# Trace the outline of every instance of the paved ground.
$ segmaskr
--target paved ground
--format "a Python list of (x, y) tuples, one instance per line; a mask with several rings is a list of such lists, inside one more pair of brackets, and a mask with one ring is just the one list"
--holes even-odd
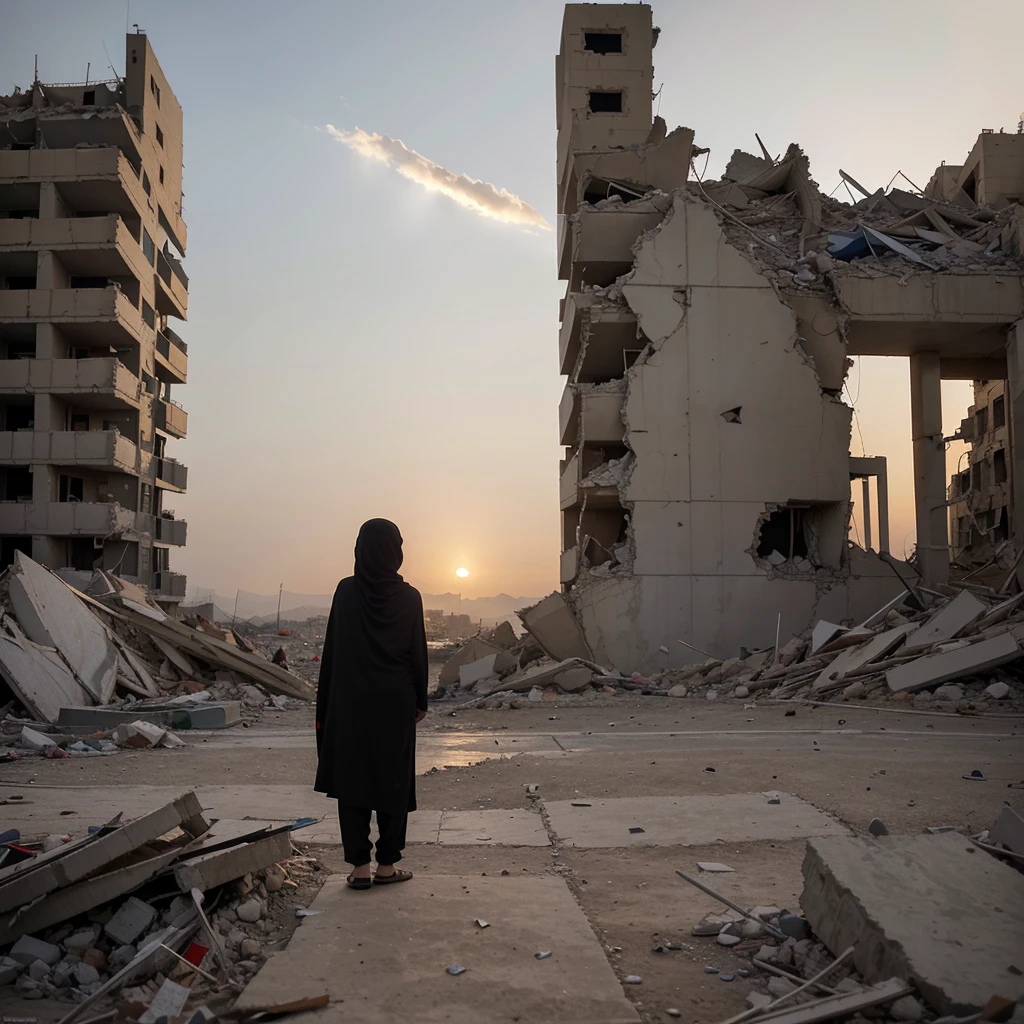
[[(510, 959), (507, 951), (457, 979), (443, 973), (443, 959), (463, 954), (448, 941), (465, 923), (461, 907), (431, 910), (429, 893), (469, 878), (539, 882), (554, 889), (512, 886), (499, 890), (534, 945), (542, 940), (549, 905), (571, 895), (590, 929), (573, 930), (574, 956), (609, 965), (618, 979), (640, 974), (643, 984), (620, 989), (644, 1022), (667, 1020), (665, 1008), (678, 1007), (686, 1020), (711, 1024), (741, 1010), (749, 981), (722, 982), (703, 967), (737, 968), (745, 962), (707, 939), (690, 938), (690, 927), (717, 904), (676, 877), (675, 868), (696, 872), (696, 861), (725, 861), (735, 872), (713, 876), (713, 887), (741, 903), (799, 907), (804, 836), (863, 830), (878, 815), (894, 833), (919, 834), (929, 825), (950, 824), (967, 833), (990, 826), (1003, 805), (1024, 806), (1024, 723), (1010, 719), (882, 713), (847, 707), (764, 706), (755, 708), (653, 698), (615, 698), (604, 708), (559, 708), (557, 703), (518, 711), (433, 713), (419, 743), (419, 803), (404, 864), (418, 874), (408, 885), (363, 894), (331, 889), (323, 894), (347, 917), (359, 907), (392, 937), (416, 935), (416, 955), (396, 962), (368, 923), (362, 925), (363, 959), (372, 955), (394, 981), (397, 1016), (409, 1020), (459, 1019), (433, 1016), (432, 998), (454, 1007), (478, 985), (496, 986), (523, 1021), (536, 1020), (529, 993), (550, 962)], [(315, 763), (310, 711), (269, 713), (260, 723), (219, 734), (192, 734), (185, 749), (122, 753), (105, 759), (46, 761), (35, 758), (4, 767), (0, 797), (23, 796), (24, 807), (0, 804), (0, 827), (20, 826), (26, 833), (82, 830), (120, 810), (146, 809), (166, 795), (197, 787), (205, 804), (223, 817), (271, 820), (325, 815), (323, 823), (304, 833), (333, 872), (345, 871), (331, 804), (308, 789)], [(344, 949), (306, 928), (325, 915), (306, 919), (299, 932), (309, 972), (348, 977)], [(277, 954), (255, 981), (284, 997), (295, 994), (285, 955)], [(331, 981), (351, 1020), (376, 1018), (353, 1016), (347, 980)], [(653, 952), (667, 937), (683, 947), (668, 953)], [(988, 781), (971, 783), (961, 777), (978, 767)], [(781, 805), (766, 805), (763, 791), (783, 793)], [(509, 935), (487, 929), (497, 951)], [(576, 992), (576, 975), (557, 982)], [(526, 795), (527, 784), (539, 785), (537, 799)], [(605, 1006), (618, 1013), (609, 989)]]

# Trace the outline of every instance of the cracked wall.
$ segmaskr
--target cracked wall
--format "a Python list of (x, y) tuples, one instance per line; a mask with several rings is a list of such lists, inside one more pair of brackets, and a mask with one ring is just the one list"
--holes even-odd
[[(878, 560), (848, 561), (850, 408), (835, 397), (845, 368), (838, 317), (828, 309), (803, 304), (800, 315), (750, 261), (729, 243), (710, 205), (681, 188), (662, 222), (637, 240), (634, 268), (618, 282), (648, 347), (626, 373), (625, 441), (635, 458), (619, 483), (622, 507), (628, 511), (633, 552), (631, 572), (603, 579), (584, 572), (569, 592), (594, 654), (626, 672), (687, 663), (701, 657), (676, 642), (681, 639), (720, 657), (773, 642), (780, 611), (783, 635), (803, 630), (816, 616), (857, 617), (862, 606), (868, 611), (893, 593), (896, 579)], [(756, 539), (763, 519), (772, 508), (806, 507), (812, 557), (778, 566), (756, 555)], [(816, 324), (814, 357), (800, 332), (804, 323)]]

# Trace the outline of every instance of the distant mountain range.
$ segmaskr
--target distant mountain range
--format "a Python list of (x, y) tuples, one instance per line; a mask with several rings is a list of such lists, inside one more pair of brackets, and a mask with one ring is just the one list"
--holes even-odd
[[(424, 609), (438, 609), (447, 614), (468, 614), (472, 621), (488, 626), (512, 617), (516, 611), (540, 601), (539, 597), (514, 597), (504, 593), (494, 596), (474, 599), (460, 598), (458, 594), (447, 593), (438, 595), (422, 593)], [(329, 614), (332, 595), (284, 594), (281, 609), (281, 621), (301, 621)], [(277, 621), (278, 594), (262, 595), (239, 591), (237, 602), (237, 619), (262, 624)], [(224, 618), (230, 620), (236, 607), (235, 596), (211, 595), (206, 591), (200, 604), (213, 603)]]

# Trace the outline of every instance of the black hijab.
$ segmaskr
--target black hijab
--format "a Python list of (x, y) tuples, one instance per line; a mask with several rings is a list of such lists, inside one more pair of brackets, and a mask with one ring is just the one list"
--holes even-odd
[(406, 586), (398, 571), (403, 561), (401, 533), (395, 524), (385, 519), (373, 519), (364, 523), (359, 532), (356, 543), (354, 576), (357, 590), (360, 620), (369, 645), (380, 654), (393, 656), (397, 648), (402, 650), (407, 640), (407, 602), (402, 600)]

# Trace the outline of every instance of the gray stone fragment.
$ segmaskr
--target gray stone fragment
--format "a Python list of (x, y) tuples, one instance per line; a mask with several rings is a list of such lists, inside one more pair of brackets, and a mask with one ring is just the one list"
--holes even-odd
[(984, 689), (984, 693), (988, 698), (999, 700), (1006, 699), (1010, 694), (1010, 686), (1004, 682), (994, 682)]
[(733, 692), (733, 696), (736, 698), (746, 698), (750, 692), (747, 686), (742, 685), (738, 685)]
[(105, 926), (104, 931), (110, 939), (120, 945), (133, 943), (150, 925), (156, 917), (156, 909), (135, 897), (129, 897)]
[(807, 921), (798, 916), (787, 911), (780, 914), (777, 922), (777, 926), (785, 936), (800, 940), (805, 939), (810, 933)]
[(41, 960), (36, 960), (28, 966), (28, 975), (35, 981), (40, 982), (49, 977), (50, 973), (50, 966)]
[(717, 938), (717, 942), (721, 945), (727, 947), (739, 944), (742, 940), (740, 936), (730, 934), (727, 932), (720, 932)]
[(49, 965), (56, 964), (61, 958), (61, 949), (55, 945), (25, 934), (19, 938), (9, 952), (9, 957), (22, 964), (28, 966), (36, 960), (40, 960)]
[(939, 686), (934, 692), (934, 696), (937, 700), (956, 701), (962, 700), (964, 696), (964, 691), (962, 687), (953, 683), (950, 683)]
[(751, 991), (746, 998), (746, 1002), (749, 1009), (763, 1009), (769, 1005), (773, 1000), (773, 996), (757, 991)]
[(910, 995), (899, 998), (890, 1005), (889, 1016), (898, 1021), (909, 1022), (913, 1024), (921, 1019), (924, 1011), (920, 1002)]
[(688, 692), (688, 688), (685, 684), (679, 683), (668, 690), (668, 697), (685, 698)]
[(772, 977), (768, 982), (768, 991), (775, 999), (794, 991), (798, 986), (792, 982), (780, 977)]
[(100, 933), (100, 928), (95, 925), (89, 928), (75, 932), (65, 939), (63, 943), (66, 950), (70, 953), (79, 954), (86, 949), (94, 945), (97, 940)]
[(7, 956), (0, 956), (0, 985), (7, 985), (15, 982), (23, 969), (23, 965)]
[(79, 987), (83, 987), (91, 985), (99, 980), (99, 972), (94, 968), (85, 963), (78, 963), (73, 969), (72, 974)]
[(112, 969), (118, 970), (126, 965), (135, 957), (137, 950), (135, 946), (130, 944), (125, 944), (112, 951), (108, 958), (108, 966)]
[(263, 908), (261, 903), (257, 900), (253, 899), (239, 905), (236, 909), (236, 913), (240, 921), (248, 923), (254, 923), (260, 920), (263, 914)]
[(870, 834), (877, 837), (889, 835), (889, 831), (885, 824), (879, 819), (876, 817), (869, 821), (868, 830)]

